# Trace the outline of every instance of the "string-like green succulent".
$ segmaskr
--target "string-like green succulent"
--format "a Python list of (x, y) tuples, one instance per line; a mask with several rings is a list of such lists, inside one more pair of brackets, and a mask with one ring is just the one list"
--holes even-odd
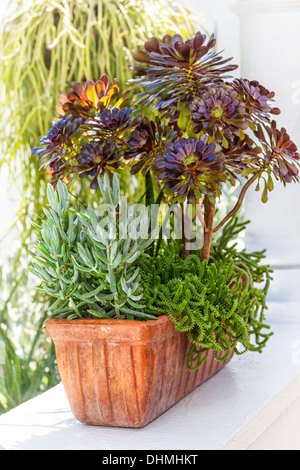
[[(87, 317), (107, 318), (148, 319), (156, 318), (152, 314), (148, 314), (141, 302), (143, 294), (139, 281), (139, 269), (136, 265), (138, 258), (142, 256), (155, 237), (148, 237), (149, 227), (149, 219), (146, 213), (134, 214), (129, 205), (128, 213), (120, 218), (118, 213), (119, 199), (119, 181), (115, 174), (111, 185), (107, 174), (102, 181), (99, 177), (99, 185), (104, 201), (98, 212), (89, 207), (85, 213), (76, 211), (70, 207), (66, 185), (59, 181), (56, 192), (49, 183), (48, 190), (49, 210), (45, 209), (45, 219), (41, 226), (36, 225), (38, 240), (35, 253), (31, 253), (35, 260), (29, 270), (42, 281), (40, 289), (56, 299), (50, 308), (51, 316), (69, 319)], [(135, 234), (131, 234), (132, 224), (134, 224)]]
[[(270, 278), (268, 266), (257, 266), (263, 257), (263, 252), (255, 256), (243, 252), (239, 255), (234, 246), (226, 255), (227, 247), (222, 245), (224, 240), (219, 241), (220, 251), (215, 247), (216, 256), (213, 262), (207, 265), (206, 261), (201, 263), (198, 256), (190, 255), (184, 262), (170, 244), (162, 250), (158, 258), (141, 261), (141, 283), (145, 290), (144, 297), (148, 312), (154, 315), (160, 315), (167, 314), (174, 323), (176, 329), (187, 334), (191, 345), (187, 359), (188, 369), (193, 370), (199, 368), (207, 359), (206, 352), (210, 349), (214, 351), (216, 360), (224, 361), (231, 353), (233, 348), (238, 355), (248, 350), (261, 352), (272, 333), (263, 331), (270, 328), (265, 323), (264, 311), (267, 307), (265, 301)], [(230, 226), (230, 233), (240, 231), (242, 227)], [(259, 282), (265, 281), (263, 288), (254, 287), (254, 281)], [(242, 258), (247, 258), (248, 264), (244, 265)], [(229, 259), (229, 253), (233, 259)], [(242, 352), (239, 345), (243, 347)]]

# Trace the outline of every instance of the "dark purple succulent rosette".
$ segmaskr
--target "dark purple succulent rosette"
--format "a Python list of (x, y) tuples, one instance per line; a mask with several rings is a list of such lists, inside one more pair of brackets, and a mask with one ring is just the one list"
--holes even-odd
[[(231, 65), (219, 68), (217, 66), (223, 65), (231, 59), (223, 59), (213, 51), (216, 41), (213, 34), (206, 43), (206, 35), (199, 32), (191, 39), (184, 41), (181, 35), (177, 34), (172, 36), (168, 35), (164, 35), (161, 42), (157, 38), (153, 37), (144, 44), (145, 51), (134, 51), (133, 56), (136, 61), (141, 64), (146, 64), (146, 67), (137, 65), (134, 69), (137, 73), (143, 74), (148, 71), (148, 64), (153, 66), (149, 71), (149, 77), (156, 78), (168, 74), (168, 69), (175, 67), (185, 68), (191, 65), (198, 64), (195, 71), (208, 78), (217, 78), (221, 74), (238, 68), (234, 65)], [(166, 68), (159, 70), (158, 67)], [(200, 61), (205, 58), (202, 62)]]
[(133, 117), (131, 108), (115, 108), (111, 109), (105, 109), (100, 113), (96, 113), (93, 118), (89, 119), (85, 121), (84, 127), (87, 131), (87, 134), (95, 136), (98, 135), (110, 135), (112, 136), (117, 133), (122, 133), (136, 125), (136, 121)]
[(134, 62), (131, 68), (140, 79), (136, 79), (146, 88), (146, 95), (150, 103), (157, 98), (157, 102), (154, 107), (161, 110), (176, 105), (180, 101), (191, 101), (200, 89), (211, 83), (216, 83), (220, 81), (221, 77), (225, 78), (228, 77), (227, 73), (237, 68), (237, 66), (227, 64), (231, 59), (223, 59), (219, 53), (214, 52), (214, 48), (216, 41), (213, 34), (206, 42), (206, 35), (198, 32), (193, 38), (185, 41), (179, 34), (163, 36), (161, 43), (157, 38), (153, 37), (146, 42), (144, 46), (145, 51), (139, 50), (133, 52), (133, 56)]
[(72, 121), (72, 116), (66, 116), (68, 117), (57, 120), (45, 136), (40, 139), (42, 146), (33, 148), (32, 151), (33, 154), (40, 157), (41, 165), (40, 170), (48, 166), (50, 170), (46, 172), (46, 178), (52, 178), (52, 184), (55, 185), (60, 178), (69, 181), (68, 175), (70, 171), (69, 164), (69, 159), (73, 157), (76, 152), (76, 147), (74, 143), (80, 134), (80, 127), (83, 121), (80, 117)]
[(259, 168), (261, 165), (261, 158), (262, 148), (257, 145), (250, 137), (246, 135), (242, 140), (239, 136), (234, 136), (234, 138), (227, 149), (223, 148), (223, 152), (225, 156), (225, 165), (228, 178), (232, 185), (236, 185), (236, 181), (243, 171), (254, 167)]
[(110, 175), (119, 168), (121, 158), (117, 151), (116, 145), (113, 141), (109, 139), (103, 142), (93, 141), (84, 143), (79, 154), (76, 157), (78, 165), (72, 167), (73, 172), (78, 173), (80, 178), (84, 178), (89, 176), (93, 177), (90, 185), (91, 189), (98, 189), (98, 176), (106, 173)]
[(193, 122), (193, 130), (196, 135), (203, 130), (219, 142), (222, 142), (224, 136), (228, 139), (232, 140), (234, 136), (239, 134), (239, 129), (246, 130), (249, 125), (249, 119), (246, 112), (244, 103), (240, 100), (237, 92), (229, 86), (221, 86), (219, 87), (213, 87), (199, 97), (195, 99), (189, 108), (191, 112), (190, 118)]
[(200, 139), (194, 138), (180, 138), (176, 143), (168, 144), (163, 155), (158, 156), (155, 163), (158, 173), (158, 177), (163, 184), (166, 191), (179, 198), (184, 197), (190, 202), (200, 199), (202, 195), (215, 195), (226, 178), (223, 173), (224, 163), (224, 156), (219, 145), (212, 143), (208, 143), (208, 135), (202, 135)]
[(270, 114), (278, 115), (280, 112), (279, 108), (274, 108), (270, 105), (274, 100), (275, 93), (268, 90), (257, 81), (250, 81), (246, 79), (235, 79), (233, 82), (233, 86), (244, 102), (247, 110), (250, 116), (252, 115), (264, 122), (270, 122)]
[(131, 135), (126, 142), (127, 147), (124, 156), (125, 160), (132, 160), (131, 173), (134, 175), (141, 171), (145, 175), (150, 170), (155, 169), (155, 160), (158, 154), (161, 154), (164, 150), (166, 142), (172, 142), (177, 136), (177, 132), (161, 122), (160, 118), (156, 117), (155, 120), (151, 120), (145, 116), (137, 125)]
[(125, 160), (136, 160), (138, 161), (131, 166), (131, 174), (135, 175), (136, 174), (143, 169), (145, 173), (153, 166), (156, 155), (155, 151), (157, 146), (156, 133), (156, 127), (155, 122), (147, 118), (143, 118), (126, 142), (127, 146), (127, 150), (125, 156)]
[(267, 168), (271, 168), (276, 178), (280, 180), (284, 184), (299, 181), (299, 165), (300, 155), (297, 151), (297, 146), (290, 138), (285, 128), (278, 129), (275, 121), (273, 120), (270, 126), (264, 126), (268, 136), (268, 141), (266, 138), (260, 125), (255, 134), (261, 141), (263, 145), (265, 153), (264, 160), (267, 164)]
[(47, 135), (40, 139), (41, 147), (36, 147), (31, 150), (33, 154), (41, 157), (41, 161), (50, 158), (45, 162), (43, 163), (42, 168), (53, 163), (56, 159), (66, 155), (73, 150), (73, 144), (72, 139), (75, 138), (83, 121), (79, 118), (72, 121), (72, 117), (70, 115), (64, 119), (60, 119), (53, 124)]

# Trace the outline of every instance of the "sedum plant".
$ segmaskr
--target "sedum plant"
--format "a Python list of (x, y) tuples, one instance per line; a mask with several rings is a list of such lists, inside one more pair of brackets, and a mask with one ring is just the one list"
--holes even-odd
[(265, 257), (264, 252), (248, 253), (243, 250), (237, 252), (236, 243), (231, 243), (245, 228), (246, 224), (235, 218), (227, 224), (221, 237), (213, 243), (212, 251), (213, 263), (200, 262), (198, 255), (190, 255), (184, 261), (180, 256), (179, 245), (173, 242), (162, 246), (159, 255), (155, 258), (146, 259), (141, 262), (141, 283), (144, 289), (144, 301), (147, 305), (148, 312), (157, 316), (165, 314), (173, 321), (176, 330), (187, 334), (190, 342), (190, 346), (187, 357), (187, 365), (190, 370), (198, 369), (208, 358), (204, 353), (211, 349), (218, 361), (224, 361), (232, 352), (233, 347), (238, 355), (251, 351), (262, 352), (268, 340), (273, 334), (265, 320), (266, 299), (272, 272), (269, 266), (262, 263)]
[[(213, 348), (217, 359), (222, 360), (240, 342), (246, 350), (262, 351), (270, 335), (264, 332), (267, 289), (271, 279), (269, 267), (261, 264), (265, 254), (238, 251), (232, 242), (245, 226), (236, 218), (249, 188), (253, 185), (262, 193), (262, 202), (266, 203), (276, 179), (284, 185), (299, 181), (299, 165), (300, 155), (285, 128), (278, 128), (273, 117), (281, 112), (274, 105), (274, 94), (258, 82), (245, 79), (232, 79), (229, 73), (237, 67), (217, 52), (215, 36), (208, 38), (200, 32), (186, 41), (180, 34), (171, 35), (167, 33), (160, 40), (153, 36), (146, 42), (143, 50), (133, 51), (133, 60), (129, 65), (135, 76), (128, 90), (132, 94), (129, 108), (128, 93), (119, 93), (117, 80), (103, 74), (95, 81), (75, 82), (68, 93), (60, 95), (57, 111), (59, 115), (39, 146), (33, 149), (54, 189), (49, 188), (51, 211), (46, 213), (47, 226), (56, 241), (58, 252), (45, 259), (38, 254), (35, 274), (47, 268), (51, 257), (51, 269), (43, 279), (46, 284), (54, 282), (49, 293), (58, 297), (53, 307), (54, 313), (72, 318), (84, 314), (146, 319), (168, 314), (178, 330), (187, 332), (191, 342), (188, 364), (191, 369), (201, 366), (203, 352)], [(140, 175), (144, 180), (144, 194), (139, 202), (145, 202), (146, 207), (163, 204), (170, 208), (167, 216), (160, 221), (160, 231), (152, 246), (147, 225), (142, 225), (140, 239), (133, 244), (134, 264), (129, 263), (126, 241), (119, 237), (119, 243), (107, 241), (95, 229), (104, 213), (98, 215), (90, 209), (84, 216), (80, 211), (75, 217), (71, 209), (62, 207), (60, 201), (66, 199), (67, 187), (77, 180), (88, 180), (92, 191), (99, 191), (105, 201), (109, 201), (109, 180), (114, 194), (117, 173), (122, 180), (125, 174)], [(241, 185), (236, 204), (219, 220), (218, 213), (221, 198), (226, 188)], [(165, 237), (164, 229), (168, 223), (175, 239), (178, 222), (183, 229), (180, 241)], [(191, 251), (190, 239), (201, 231), (203, 235), (202, 246)], [(74, 237), (73, 229), (78, 231), (70, 247), (63, 241), (67, 231)], [(112, 199), (115, 205), (112, 212), (121, 224), (120, 209), (116, 199)], [(179, 211), (171, 217), (169, 213), (175, 204)], [(63, 259), (70, 256), (72, 261), (65, 263)], [(176, 256), (171, 253), (175, 242)], [(61, 211), (59, 220), (55, 208)], [(42, 225), (40, 236), (45, 232)]]
[[(128, 318), (156, 319), (156, 317), (143, 310), (147, 307), (140, 302), (143, 296), (139, 280), (139, 269), (137, 261), (153, 241), (151, 236), (148, 240), (149, 219), (147, 214), (143, 211), (136, 217), (129, 205), (127, 214), (117, 220), (117, 209), (119, 205), (119, 183), (116, 174), (110, 184), (107, 174), (102, 181), (98, 181), (103, 198), (103, 210), (100, 214), (89, 206), (84, 213), (71, 209), (66, 185), (59, 181), (56, 193), (50, 184), (48, 188), (49, 210), (44, 209), (46, 219), (42, 223), (41, 227), (35, 224), (38, 237), (36, 253), (32, 252), (35, 261), (29, 270), (42, 281), (40, 289), (50, 296), (56, 299), (50, 307), (51, 316), (70, 319), (87, 317), (106, 318)], [(134, 223), (134, 238), (131, 238), (131, 227)], [(105, 217), (106, 210), (109, 215)]]
[(19, 278), (4, 265), (0, 267), (0, 284), (1, 288), (0, 311), (0, 415), (56, 385), (59, 381), (59, 376), (55, 359), (55, 352), (53, 344), (44, 337), (44, 332), (42, 327), (48, 316), (48, 312), (45, 306), (46, 299), (45, 294), (32, 288), (32, 280), (25, 270)]

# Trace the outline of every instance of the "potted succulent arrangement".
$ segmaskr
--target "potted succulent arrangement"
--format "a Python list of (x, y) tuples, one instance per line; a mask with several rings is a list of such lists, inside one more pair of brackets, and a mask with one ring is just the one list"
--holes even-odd
[[(59, 371), (74, 415), (82, 423), (134, 427), (145, 426), (222, 368), (234, 355), (249, 351), (262, 351), (272, 333), (265, 321), (266, 297), (271, 277), (270, 267), (263, 264), (264, 252), (248, 253), (234, 242), (247, 225), (237, 218), (248, 188), (254, 184), (266, 203), (275, 179), (284, 184), (299, 180), (297, 167), (300, 156), (285, 129), (279, 129), (271, 116), (280, 113), (273, 105), (274, 94), (255, 81), (231, 78), (229, 73), (236, 68), (214, 51), (215, 39), (199, 32), (188, 41), (177, 35), (148, 39), (143, 50), (134, 51), (131, 67), (136, 75), (127, 93), (120, 96), (117, 79), (110, 84), (106, 73), (97, 82), (75, 83), (69, 92), (61, 96), (57, 110), (60, 115), (33, 153), (41, 158), (41, 168), (47, 168), (49, 204), (40, 223), (35, 225), (37, 239), (30, 271), (42, 281), (38, 288), (54, 298), (46, 325), (48, 335), (55, 343)], [(121, 195), (122, 173), (130, 171), (133, 179), (139, 174), (145, 180), (145, 190), (142, 198), (134, 204), (127, 204), (126, 195)], [(68, 188), (72, 181), (90, 178), (90, 189), (99, 193), (99, 207), (86, 207), (79, 194), (74, 204)], [(239, 184), (240, 189), (236, 204), (225, 216), (220, 218), (220, 202), (224, 187)], [(162, 204), (168, 209), (164, 217), (159, 211)], [(192, 242), (200, 233), (200, 240), (194, 246)], [(181, 236), (173, 236), (179, 226)]]

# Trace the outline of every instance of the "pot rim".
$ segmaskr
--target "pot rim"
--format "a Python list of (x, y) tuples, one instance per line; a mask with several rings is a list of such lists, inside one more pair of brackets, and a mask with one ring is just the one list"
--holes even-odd
[(115, 319), (75, 319), (71, 320), (61, 319), (50, 319), (45, 322), (45, 325), (48, 337), (57, 341), (86, 341), (101, 340), (119, 342), (127, 341), (132, 342), (138, 342), (142, 341), (147, 342), (155, 340), (163, 336), (176, 333), (174, 325), (170, 318), (166, 314), (154, 320), (141, 321), (137, 320)]
[(95, 318), (79, 318), (69, 320), (67, 319), (52, 318), (45, 321), (45, 324), (52, 325), (85, 325), (83, 324), (90, 325), (106, 325), (110, 326), (113, 325), (124, 326), (137, 327), (141, 328), (142, 327), (152, 326), (171, 322), (169, 316), (165, 314), (160, 316), (155, 319), (151, 320), (137, 320), (117, 319)]

